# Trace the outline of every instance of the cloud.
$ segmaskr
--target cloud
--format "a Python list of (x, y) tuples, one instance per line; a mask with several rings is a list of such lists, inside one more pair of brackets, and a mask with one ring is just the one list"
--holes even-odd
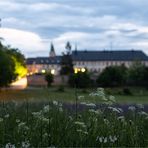
[(0, 28), (0, 34), (3, 39), (4, 37), (4, 44), (6, 45), (8, 44), (14, 48), (18, 48), (22, 51), (21, 52), (28, 56), (32, 56), (34, 55), (28, 55), (31, 53), (35, 53), (34, 56), (37, 55), (39, 51), (41, 54), (43, 50), (44, 52), (46, 48), (47, 50), (47, 47), (45, 43), (42, 43), (42, 40), (37, 34), (30, 32), (19, 30), (6, 28), (2, 28), (1, 30)]
[(112, 43), (113, 49), (132, 49), (130, 48), (141, 49), (148, 53), (148, 46), (147, 42), (148, 36), (148, 21), (147, 17), (148, 11), (148, 0), (127, 0), (123, 1), (111, 0), (105, 0), (101, 1), (97, 0), (50, 0), (3, 0), (0, 3), (0, 8), (1, 12), (0, 16), (2, 19), (2, 27), (0, 36), (3, 35), (7, 43), (19, 48), (28, 56), (36, 56), (38, 55), (43, 56), (47, 56), (51, 41), (53, 41), (57, 50), (57, 53), (60, 54), (64, 49), (66, 42), (70, 40), (73, 46), (77, 43), (79, 49), (97, 50), (109, 48), (110, 49)]

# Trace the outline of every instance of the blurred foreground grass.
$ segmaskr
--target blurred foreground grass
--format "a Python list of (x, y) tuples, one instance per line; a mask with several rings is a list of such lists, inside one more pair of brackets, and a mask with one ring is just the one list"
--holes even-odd
[[(28, 87), (27, 89), (21, 90), (4, 90), (0, 91), (0, 100), (7, 100), (7, 101), (11, 100), (15, 100), (19, 101), (26, 100), (34, 101), (55, 100), (63, 102), (72, 103), (76, 102), (75, 101), (75, 91), (77, 91), (77, 95), (80, 96), (84, 96), (84, 101), (90, 101), (96, 103), (100, 103), (100, 100), (97, 98), (90, 100), (89, 93), (93, 92), (96, 89), (77, 89), (77, 90), (70, 88), (64, 88), (64, 91), (60, 91), (58, 87), (44, 88), (40, 88)], [(106, 91), (108, 95), (112, 95), (115, 96), (117, 103), (122, 104), (132, 104), (137, 103), (148, 104), (148, 90), (143, 88), (130, 88), (130, 92), (133, 94), (123, 94), (122, 92), (122, 88), (108, 88), (104, 90)]]

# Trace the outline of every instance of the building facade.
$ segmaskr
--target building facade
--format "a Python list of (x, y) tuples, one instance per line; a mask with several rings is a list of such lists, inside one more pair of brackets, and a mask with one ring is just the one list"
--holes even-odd
[[(145, 65), (148, 66), (148, 57), (145, 53), (140, 50), (121, 50), (111, 51), (107, 50), (103, 51), (88, 51), (86, 50), (82, 51), (74, 50), (76, 51), (72, 51), (72, 56), (74, 67), (75, 73), (79, 72), (78, 71), (87, 69), (90, 72), (96, 73), (97, 74), (102, 72), (103, 70), (104, 69), (109, 66), (118, 66), (123, 64), (127, 67), (130, 67), (134, 61), (139, 61)], [(26, 62), (27, 63), (28, 75), (31, 75), (35, 73), (41, 73), (50, 72), (55, 75), (59, 75), (61, 67), (60, 63), (61, 61), (61, 56), (56, 56), (55, 52), (53, 47), (51, 47), (51, 51), (50, 52), (49, 57), (44, 57), (28, 58)]]

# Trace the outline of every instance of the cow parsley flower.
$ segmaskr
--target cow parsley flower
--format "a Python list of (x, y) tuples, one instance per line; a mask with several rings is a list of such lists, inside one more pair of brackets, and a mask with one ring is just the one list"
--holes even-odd
[(48, 113), (50, 109), (50, 107), (51, 106), (48, 105), (44, 106), (43, 111), (44, 113)]
[(96, 107), (96, 104), (92, 103), (88, 103), (90, 104), (86, 104), (86, 106), (91, 107)]
[(58, 103), (58, 102), (54, 100), (53, 103), (53, 105), (56, 105), (57, 107)]
[(3, 122), (3, 118), (0, 118), (0, 122)]
[(30, 145), (29, 141), (26, 141), (22, 142), (22, 148), (28, 148)]
[(7, 114), (3, 117), (8, 118), (9, 118), (9, 116), (11, 115)]
[(133, 111), (137, 110), (136, 109), (135, 106), (130, 106), (129, 105), (128, 110)]
[(5, 146), (5, 148), (15, 148), (15, 145), (11, 144), (12, 143), (7, 143)]

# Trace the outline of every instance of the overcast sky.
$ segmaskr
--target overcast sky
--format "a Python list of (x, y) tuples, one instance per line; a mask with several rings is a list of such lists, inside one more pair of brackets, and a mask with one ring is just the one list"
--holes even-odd
[(140, 49), (148, 54), (148, 0), (0, 0), (0, 17), (2, 20), (2, 26), (0, 30), (0, 37), (3, 37), (4, 39), (3, 43), (18, 48), (28, 57), (43, 56), (47, 56), (50, 49), (50, 43), (53, 42), (57, 54), (61, 54), (64, 49), (66, 42), (70, 41), (74, 50), (76, 43), (79, 50), (102, 50), (107, 49), (111, 50), (136, 49)]

